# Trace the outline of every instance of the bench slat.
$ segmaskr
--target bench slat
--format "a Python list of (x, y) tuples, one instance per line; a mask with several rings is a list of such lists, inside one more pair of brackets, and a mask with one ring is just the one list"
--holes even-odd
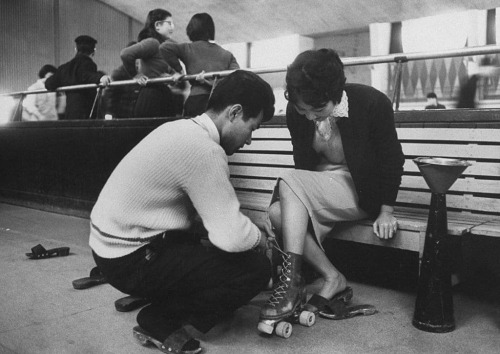
[[(467, 168), (462, 175), (489, 176), (487, 177), (494, 176), (500, 177), (500, 163), (489, 162), (485, 162), (469, 161), (473, 164)], [(409, 172), (413, 173), (416, 172), (420, 173), (419, 169), (412, 159), (406, 159), (404, 166), (404, 170), (407, 174)]]
[(251, 166), (231, 165), (230, 170), (231, 176), (246, 176), (263, 177), (272, 178), (276, 179), (279, 176), (283, 175), (284, 173), (294, 169), (291, 167), (285, 168), (281, 167), (255, 166)]
[(439, 144), (428, 144), (406, 143), (402, 143), (403, 153), (407, 156), (417, 156), (419, 157), (424, 156), (443, 157), (465, 159), (500, 159), (500, 146), (486, 145), (475, 145)]
[[(483, 129), (477, 128), (473, 129), (461, 128), (453, 128), (451, 135), (449, 128), (396, 128), (399, 140), (421, 140), (428, 141), (432, 140), (443, 141), (462, 141), (469, 142), (473, 141), (499, 143), (500, 141), (500, 129)], [(252, 135), (252, 139), (290, 139), (290, 135), (288, 129), (285, 127), (267, 127), (256, 130)]]
[(399, 141), (406, 140), (419, 140), (430, 141), (434, 140), (441, 141), (454, 141), (477, 142), (487, 142), (500, 143), (500, 129), (473, 129), (455, 128), (451, 129), (447, 128), (396, 128)]
[[(450, 187), (449, 191), (476, 194), (500, 194), (500, 181), (494, 180), (486, 180), (471, 178), (460, 178)], [(402, 182), (400, 188), (406, 188), (419, 189), (430, 190), (427, 184), (422, 176), (413, 176), (404, 175), (402, 178)]]
[(471, 229), (471, 233), (474, 235), (480, 235), (492, 237), (500, 237), (500, 220), (496, 220), (494, 221), (486, 222), (486, 223), (476, 226)]
[(294, 165), (293, 156), (290, 154), (287, 155), (283, 154), (257, 154), (249, 152), (245, 153), (239, 152), (233, 155), (228, 157), (230, 165), (235, 163), (246, 164), (253, 164), (274, 165), (285, 165), (293, 167)]

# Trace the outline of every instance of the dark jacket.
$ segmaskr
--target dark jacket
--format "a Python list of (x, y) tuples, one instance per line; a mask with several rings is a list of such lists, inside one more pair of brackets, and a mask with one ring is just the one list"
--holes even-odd
[[(44, 84), (47, 89), (52, 91), (57, 89), (58, 87), (85, 84), (98, 84), (103, 74), (97, 72), (97, 66), (89, 56), (81, 54), (77, 54), (72, 60), (60, 66), (54, 75), (48, 78)], [(96, 94), (96, 89), (87, 89), (83, 90), (66, 91), (66, 106), (65, 119), (71, 120), (78, 119), (88, 119), (91, 111)]]
[[(379, 214), (381, 205), (394, 205), (403, 172), (404, 156), (395, 130), (393, 109), (390, 102), (386, 95), (371, 87), (358, 84), (346, 84), (345, 90), (348, 97), (349, 117), (340, 119), (337, 124), (340, 132), (346, 161), (354, 182), (359, 199), (359, 206), (374, 218)], [(290, 102), (287, 107), (287, 123), (292, 139), (295, 165), (296, 169), (315, 170), (320, 158), (312, 146), (315, 130), (314, 122), (307, 120), (305, 116), (299, 115)]]

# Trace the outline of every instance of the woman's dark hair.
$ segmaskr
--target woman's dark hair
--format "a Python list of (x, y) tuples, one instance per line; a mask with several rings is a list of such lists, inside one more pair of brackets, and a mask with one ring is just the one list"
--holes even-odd
[(156, 38), (161, 44), (166, 39), (156, 31), (155, 27), (156, 21), (163, 21), (167, 18), (173, 16), (170, 12), (166, 10), (157, 8), (157, 9), (151, 10), (148, 14), (144, 28), (140, 32), (138, 36), (138, 40), (139, 42), (144, 39), (149, 38)]
[(187, 26), (186, 31), (187, 35), (192, 42), (197, 41), (205, 41), (214, 40), (215, 36), (215, 27), (214, 22), (211, 16), (207, 13), (198, 13), (193, 15), (190, 21)]
[(43, 68), (40, 69), (38, 74), (39, 78), (44, 78), (47, 73), (55, 73), (57, 69), (52, 65), (48, 64), (45, 65), (41, 67)]
[(274, 94), (270, 85), (256, 74), (248, 71), (240, 70), (236, 70), (216, 84), (211, 95), (207, 105), (207, 110), (212, 110), (215, 112), (220, 112), (230, 105), (241, 104), (245, 120), (251, 117), (256, 117), (262, 110), (263, 114), (263, 122), (270, 120), (274, 114), (274, 107), (275, 101)]
[(316, 108), (324, 107), (330, 100), (335, 104), (340, 103), (344, 86), (346, 81), (343, 64), (338, 55), (333, 49), (320, 49), (318, 50), (308, 50), (298, 55), (291, 65), (287, 67), (285, 98), (295, 104), (299, 98), (306, 104)]

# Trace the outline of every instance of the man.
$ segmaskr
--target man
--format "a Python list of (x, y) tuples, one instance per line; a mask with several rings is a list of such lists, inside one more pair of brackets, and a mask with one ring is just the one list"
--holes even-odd
[[(139, 87), (136, 85), (126, 85), (122, 86), (111, 86), (106, 88), (103, 93), (103, 100), (105, 103), (105, 115), (111, 115), (113, 119), (118, 118), (134, 118), (133, 113), (136, 101), (140, 91)], [(132, 80), (133, 79), (122, 64), (117, 68), (112, 71), (111, 76), (112, 81)], [(136, 41), (131, 41), (126, 45), (129, 47), (137, 43)]]
[[(23, 102), (23, 110), (22, 117), (23, 121), (57, 120), (58, 116), (56, 106), (56, 93), (42, 93), (40, 94), (35, 94), (27, 95)], [(38, 75), (39, 78), (33, 85), (29, 86), (28, 91), (45, 90), (45, 81), (55, 73), (57, 69), (53, 65), (46, 64), (39, 70)]]
[(445, 109), (446, 107), (438, 102), (438, 100), (436, 94), (433, 92), (431, 92), (427, 94), (427, 107), (426, 105), (425, 109)]
[[(86, 35), (80, 35), (75, 40), (77, 54), (72, 60), (60, 66), (54, 75), (46, 80), (45, 85), (47, 89), (52, 91), (57, 89), (58, 87), (85, 84), (101, 84), (107, 86), (110, 82), (110, 78), (102, 73), (98, 73), (96, 64), (93, 62), (92, 58), (95, 52), (95, 46), (97, 42), (94, 38)], [(92, 108), (96, 95), (96, 89), (86, 89), (80, 90), (66, 91), (66, 110), (64, 119), (68, 120), (83, 119), (89, 119)]]
[[(231, 155), (246, 144), (250, 144), (252, 133), (263, 122), (272, 118), (274, 111), (274, 97), (270, 86), (255, 74), (242, 70), (234, 72), (225, 78), (214, 88), (206, 113), (191, 119), (183, 119), (166, 123), (154, 130), (123, 158), (107, 181), (91, 213), (90, 245), (97, 265), (113, 286), (124, 293), (151, 299), (151, 304), (140, 311), (137, 317), (139, 326), (134, 328), (134, 335), (143, 343), (152, 342), (164, 351), (197, 353), (201, 350), (199, 342), (191, 337), (181, 324), (186, 323), (205, 333), (223, 318), (250, 300), (264, 289), (270, 278), (270, 264), (264, 254), (251, 250), (266, 243), (265, 232), (273, 235), (269, 220), (257, 226), (239, 210), (240, 206), (230, 181), (226, 155)], [(202, 245), (190, 231), (199, 216), (213, 246)]]

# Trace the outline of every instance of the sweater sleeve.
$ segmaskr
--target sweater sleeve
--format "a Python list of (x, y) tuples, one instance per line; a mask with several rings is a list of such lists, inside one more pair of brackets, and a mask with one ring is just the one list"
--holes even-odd
[(136, 59), (143, 59), (153, 57), (159, 50), (159, 44), (158, 40), (151, 38), (147, 38), (131, 46), (125, 48), (120, 52), (120, 56), (124, 67), (128, 74), (132, 77), (137, 76), (136, 63)]
[(160, 53), (163, 58), (168, 64), (172, 68), (180, 74), (183, 70), (179, 60), (183, 60), (182, 57), (182, 52), (183, 44), (174, 43), (166, 41), (159, 46)]
[(260, 241), (261, 233), (257, 226), (253, 224), (249, 218), (240, 212), (240, 205), (233, 187), (229, 179), (229, 170), (224, 152), (212, 149), (196, 159), (196, 164), (186, 186), (187, 192), (208, 233), (209, 240), (219, 249), (229, 252), (241, 252), (249, 250), (257, 246)]
[(78, 72), (79, 78), (78, 82), (82, 84), (92, 84), (90, 83), (98, 84), (101, 78), (104, 74), (97, 72), (97, 66), (89, 57), (88, 60), (83, 60), (78, 68)]
[[(41, 115), (36, 105), (36, 94), (32, 94), (30, 95), (26, 95), (26, 96), (23, 102), (23, 106), (30, 115), (34, 115), (37, 119)], [(36, 85), (35, 83), (35, 85), (31, 85), (28, 89), (28, 91), (32, 91), (37, 90)]]
[(236, 59), (232, 53), (230, 55), (230, 61), (229, 65), (228, 70), (236, 70), (240, 68), (240, 67)]
[(393, 110), (389, 99), (385, 96), (381, 95), (374, 110), (375, 119), (371, 120), (371, 131), (372, 139), (377, 158), (379, 178), (380, 195), (382, 199), (380, 204), (390, 205), (394, 205), (396, 200), (401, 179), (403, 173), (404, 157), (395, 127)]
[(44, 84), (46, 89), (50, 91), (54, 91), (59, 87), (61, 86), (60, 81), (60, 69), (57, 69), (53, 76), (48, 77)]

